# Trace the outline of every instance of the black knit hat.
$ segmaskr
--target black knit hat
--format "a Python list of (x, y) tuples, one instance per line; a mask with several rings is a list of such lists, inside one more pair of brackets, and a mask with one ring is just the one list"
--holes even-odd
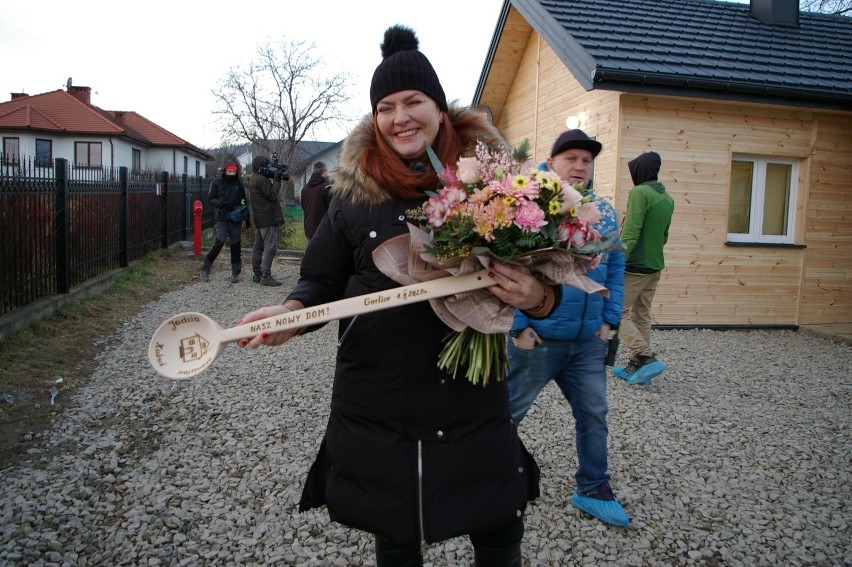
[(602, 144), (590, 138), (582, 130), (576, 129), (563, 132), (557, 139), (551, 151), (551, 158), (560, 153), (569, 149), (581, 149), (586, 150), (592, 153), (595, 158), (602, 149)]
[(381, 49), (383, 60), (374, 71), (370, 89), (370, 98), (373, 112), (382, 98), (401, 90), (418, 90), (432, 98), (442, 110), (447, 111), (448, 107), (444, 91), (431, 64), (424, 54), (418, 51), (419, 42), (413, 30), (398, 24), (386, 29)]

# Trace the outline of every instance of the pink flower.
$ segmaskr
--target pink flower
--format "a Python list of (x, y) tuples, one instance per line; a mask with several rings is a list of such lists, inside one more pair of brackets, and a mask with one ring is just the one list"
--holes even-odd
[(516, 210), (514, 223), (525, 232), (539, 232), (542, 227), (547, 225), (544, 212), (536, 203), (524, 200)]
[(516, 176), (506, 177), (500, 181), (492, 182), (491, 186), (497, 194), (504, 195), (512, 198), (513, 201), (523, 199), (535, 200), (539, 195), (538, 186), (530, 181), (527, 176), (518, 175)]
[(446, 200), (440, 197), (429, 198), (423, 206), (423, 210), (426, 216), (427, 223), (434, 228), (440, 228), (446, 221), (449, 215), (451, 208)]
[(456, 168), (449, 166), (446, 167), (441, 175), (441, 177), (445, 186), (455, 186), (459, 185), (459, 180), (456, 174)]
[(442, 226), (460, 204), (466, 201), (467, 197), (467, 193), (464, 189), (454, 186), (444, 187), (437, 197), (432, 197), (426, 201), (423, 206), (423, 210), (426, 216), (427, 223), (434, 228), (438, 228)]
[(462, 188), (455, 186), (447, 187), (442, 191), (442, 197), (447, 201), (450, 206), (454, 206), (467, 200), (468, 196), (467, 192)]
[(481, 189), (476, 189), (469, 197), (469, 202), (479, 204), (484, 204), (491, 200), (494, 194), (494, 193), (490, 186), (486, 186)]
[(511, 225), (515, 217), (515, 209), (500, 199), (493, 199), (484, 205), (477, 205), (473, 210), (474, 230), (486, 240), (490, 242), (494, 240), (494, 231), (505, 227)]
[(595, 202), (591, 201), (584, 203), (580, 206), (576, 217), (581, 220), (586, 226), (592, 226), (599, 222), (602, 216), (600, 211)]
[(570, 246), (577, 248), (582, 248), (586, 243), (586, 232), (585, 228), (580, 228), (573, 233), (570, 240)]

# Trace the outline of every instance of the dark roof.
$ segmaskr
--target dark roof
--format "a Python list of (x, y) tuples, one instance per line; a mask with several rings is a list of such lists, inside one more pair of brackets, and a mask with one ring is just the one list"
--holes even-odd
[(291, 171), (299, 171), (307, 168), (314, 160), (316, 156), (335, 144), (334, 142), (302, 141), (297, 146), (290, 164)]
[(764, 23), (750, 14), (750, 5), (711, 0), (510, 0), (512, 4), (541, 35), (586, 89), (596, 88), (755, 100), (788, 104), (795, 103), (850, 109), (852, 103), (852, 17), (800, 12), (798, 27)]

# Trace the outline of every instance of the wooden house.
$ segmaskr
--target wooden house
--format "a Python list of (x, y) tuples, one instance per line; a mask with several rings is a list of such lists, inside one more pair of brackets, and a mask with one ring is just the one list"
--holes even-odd
[(852, 322), (852, 18), (799, 12), (798, 0), (752, 0), (750, 5), (712, 0), (505, 0), (473, 102), (489, 107), (497, 124), (513, 144), (529, 138), (536, 158), (545, 159), (560, 131), (577, 126), (604, 144), (595, 164), (594, 179), (597, 192), (612, 200), (622, 216), (632, 184), (626, 162), (651, 149), (662, 156), (660, 179), (675, 199), (675, 214), (666, 251), (666, 266), (653, 306), (656, 326), (767, 327)]

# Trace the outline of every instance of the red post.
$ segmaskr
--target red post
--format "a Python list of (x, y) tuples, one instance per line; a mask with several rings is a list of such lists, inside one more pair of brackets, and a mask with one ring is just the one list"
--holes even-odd
[(194, 253), (196, 257), (201, 256), (202, 220), (203, 205), (200, 200), (196, 200), (193, 205), (193, 209), (194, 223), (193, 227), (194, 237)]

